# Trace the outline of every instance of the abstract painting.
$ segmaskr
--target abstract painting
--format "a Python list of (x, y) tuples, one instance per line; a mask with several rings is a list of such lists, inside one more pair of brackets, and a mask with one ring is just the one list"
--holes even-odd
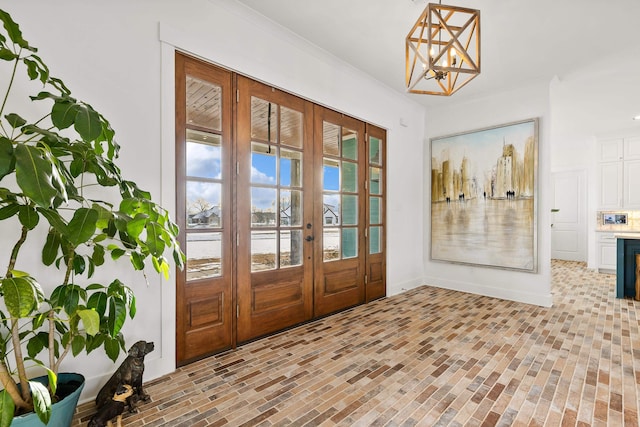
[(431, 178), (431, 260), (533, 272), (537, 272), (537, 174), (538, 118), (430, 139)]

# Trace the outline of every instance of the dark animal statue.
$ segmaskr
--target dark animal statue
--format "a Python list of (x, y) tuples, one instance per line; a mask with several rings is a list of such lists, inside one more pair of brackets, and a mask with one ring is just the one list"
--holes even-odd
[(150, 397), (144, 391), (142, 386), (144, 367), (144, 356), (154, 350), (154, 342), (137, 341), (130, 349), (126, 358), (112, 376), (102, 388), (98, 394), (95, 401), (98, 408), (100, 408), (111, 400), (119, 385), (127, 384), (131, 385), (133, 389), (133, 394), (127, 400), (130, 412), (135, 412), (137, 402), (141, 400), (148, 401)]
[(116, 418), (116, 427), (121, 427), (122, 414), (125, 407), (125, 401), (133, 394), (133, 390), (131, 386), (127, 384), (121, 384), (117, 389), (111, 400), (106, 403), (99, 408), (97, 413), (91, 418), (88, 424), (88, 427), (113, 427), (112, 419)]

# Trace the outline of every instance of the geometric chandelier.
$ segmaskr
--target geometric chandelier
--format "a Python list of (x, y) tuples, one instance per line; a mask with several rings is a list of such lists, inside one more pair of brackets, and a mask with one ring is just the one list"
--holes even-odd
[(480, 74), (480, 10), (430, 3), (406, 37), (406, 81), (407, 91), (412, 93), (450, 96)]

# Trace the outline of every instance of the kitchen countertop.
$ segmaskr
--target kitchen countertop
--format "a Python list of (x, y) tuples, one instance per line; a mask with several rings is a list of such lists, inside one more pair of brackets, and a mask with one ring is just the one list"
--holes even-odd
[(614, 234), (615, 239), (616, 238), (629, 239), (640, 239), (640, 233), (638, 232), (625, 232), (627, 233), (622, 232), (618, 232)]

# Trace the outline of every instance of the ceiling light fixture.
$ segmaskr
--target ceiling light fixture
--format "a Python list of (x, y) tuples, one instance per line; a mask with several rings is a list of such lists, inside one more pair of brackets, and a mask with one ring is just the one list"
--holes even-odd
[(633, 117), (633, 120), (640, 120), (640, 115), (637, 115)]
[(430, 3), (429, 4), (406, 37), (406, 84), (408, 92), (413, 93), (449, 96), (464, 86), (480, 73), (480, 10)]

